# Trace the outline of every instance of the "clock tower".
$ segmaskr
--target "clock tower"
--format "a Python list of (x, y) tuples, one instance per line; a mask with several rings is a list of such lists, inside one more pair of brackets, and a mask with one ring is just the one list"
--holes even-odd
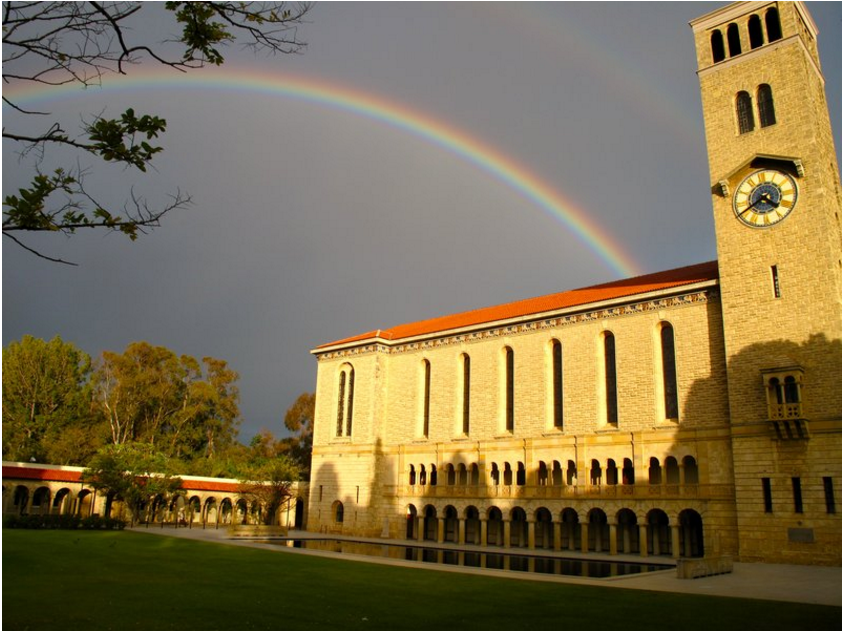
[(802, 2), (737, 2), (693, 21), (710, 171), (709, 180), (715, 224), (728, 377), (728, 395), (736, 486), (737, 517), (741, 560), (819, 561), (839, 547), (841, 520), (841, 217), (842, 205), (840, 181), (816, 40), (819, 31)]

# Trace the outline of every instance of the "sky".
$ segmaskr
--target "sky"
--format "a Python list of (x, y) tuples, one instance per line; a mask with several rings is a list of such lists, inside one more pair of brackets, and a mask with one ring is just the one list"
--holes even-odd
[[(284, 436), (283, 415), (299, 394), (315, 390), (315, 346), (371, 330), (716, 259), (707, 162), (691, 20), (724, 5), (718, 2), (578, 3), (318, 3), (297, 33), (308, 45), (301, 54), (269, 57), (236, 47), (226, 50), (226, 64), (183, 75), (146, 63), (132, 69), (128, 78), (107, 77), (101, 88), (35, 93), (28, 102), (74, 128), (85, 114), (117, 115), (128, 107), (166, 118), (169, 131), (159, 140), (165, 148), (147, 174), (106, 167), (89, 157), (80, 157), (106, 202), (121, 207), (129, 188), (160, 205), (176, 190), (189, 193), (194, 205), (164, 216), (162, 226), (133, 243), (120, 234), (35, 235), (26, 243), (48, 254), (79, 264), (72, 268), (40, 259), (2, 240), (2, 345), (28, 334), (46, 339), (59, 335), (96, 358), (103, 350), (122, 351), (134, 340), (164, 346), (179, 354), (224, 359), (240, 374), (242, 442), (264, 428)], [(812, 1), (807, 5), (820, 30), (819, 47), (841, 167), (841, 3)], [(3, 196), (15, 193), (33, 166), (3, 144)], [(136, 30), (156, 29), (156, 41), (173, 34), (156, 5), (139, 22)], [(14, 125), (17, 115), (3, 105), (3, 126)]]

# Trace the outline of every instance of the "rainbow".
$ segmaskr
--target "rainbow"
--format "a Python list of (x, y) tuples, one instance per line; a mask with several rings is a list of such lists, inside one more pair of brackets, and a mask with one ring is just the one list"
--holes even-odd
[[(368, 93), (335, 83), (288, 74), (243, 69), (229, 64), (226, 69), (208, 69), (186, 74), (158, 69), (154, 71), (134, 70), (130, 75), (110, 77), (101, 91), (106, 94), (124, 90), (201, 89), (242, 93), (256, 93), (297, 100), (351, 113), (379, 122), (428, 142), (466, 161), (518, 193), (568, 229), (617, 276), (632, 277), (640, 272), (641, 267), (588, 213), (565, 199), (561, 194), (526, 167), (492, 146), (449, 124), (380, 95)], [(20, 106), (31, 108), (44, 101), (82, 95), (78, 87), (26, 86), (6, 87), (3, 94)]]

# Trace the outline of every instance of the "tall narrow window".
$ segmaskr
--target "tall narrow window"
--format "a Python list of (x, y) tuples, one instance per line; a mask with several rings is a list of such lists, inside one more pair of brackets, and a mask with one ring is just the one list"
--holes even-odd
[(801, 485), (801, 481), (800, 477), (793, 477), (792, 480), (793, 495), (794, 501), (794, 508), (796, 513), (803, 513), (803, 501)]
[(777, 265), (771, 266), (771, 271), (773, 291), (773, 295), (776, 299), (781, 297), (781, 292), (779, 278), (779, 274)]
[(762, 24), (759, 15), (752, 15), (748, 21), (748, 29), (749, 39), (751, 50), (763, 46), (763, 35)]
[(762, 484), (764, 507), (764, 512), (769, 513), (773, 513), (772, 491), (771, 486), (771, 482), (770, 478), (762, 478)]
[(350, 368), (348, 378), (348, 394), (347, 401), (346, 424), (346, 436), (352, 436), (353, 413), (354, 393), (354, 375), (355, 377), (354, 369)]
[(836, 507), (834, 489), (832, 477), (823, 477), (824, 495), (825, 493), (826, 512), (829, 514), (836, 514)]
[(673, 327), (667, 323), (662, 326), (660, 333), (661, 337), (662, 369), (663, 381), (664, 403), (664, 413), (666, 419), (677, 419), (679, 415), (678, 402), (678, 394), (676, 370), (675, 349), (674, 334)]
[(776, 121), (775, 112), (771, 87), (767, 84), (761, 84), (757, 90), (757, 100), (760, 128), (775, 125)]
[(562, 430), (564, 418), (563, 401), (563, 369), (562, 346), (559, 340), (554, 340), (552, 348), (552, 363), (553, 369), (552, 373), (553, 387), (553, 423), (555, 429)]
[(617, 394), (616, 356), (615, 343), (615, 338), (612, 333), (606, 332), (604, 338), (605, 401), (606, 409), (606, 423), (614, 425), (618, 423)]
[(711, 34), (711, 48), (713, 60), (713, 63), (717, 63), (722, 61), (726, 58), (723, 38), (721, 30), (714, 30)]
[(766, 12), (765, 17), (766, 32), (768, 37), (768, 41), (771, 42), (781, 39), (782, 35), (780, 21), (778, 12), (776, 8), (771, 8)]
[(750, 95), (746, 91), (742, 91), (736, 95), (736, 107), (739, 130), (740, 135), (754, 130), (754, 122), (752, 102)]
[(339, 379), (337, 411), (337, 423), (336, 436), (343, 436), (344, 410), (346, 379), (346, 371), (341, 371)]
[(470, 362), (470, 358), (465, 353), (462, 357), (462, 373), (463, 379), (462, 410), (461, 414), (462, 420), (462, 433), (469, 436), (470, 426), (470, 381), (471, 377)]
[(514, 354), (512, 348), (508, 347), (505, 350), (505, 417), (505, 427), (507, 432), (514, 432)]
[(727, 32), (728, 46), (728, 50), (730, 57), (738, 55), (742, 52), (740, 40), (739, 29), (735, 23), (731, 23), (728, 27)]
[(431, 365), (428, 359), (424, 360), (423, 379), (423, 410), (422, 433), (423, 437), (428, 438), (429, 436), (430, 408), (430, 393)]
[(341, 371), (339, 377), (337, 411), (337, 417), (336, 436), (351, 436), (352, 432), (353, 409), (354, 395), (354, 370), (350, 365), (345, 365)]

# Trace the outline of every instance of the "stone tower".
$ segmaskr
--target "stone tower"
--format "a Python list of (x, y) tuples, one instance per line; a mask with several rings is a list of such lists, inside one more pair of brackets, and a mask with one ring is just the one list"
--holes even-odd
[(841, 208), (841, 188), (816, 41), (818, 30), (805, 6), (799, 2), (737, 2), (693, 21), (709, 162), (722, 300), (741, 560), (827, 561), (841, 553)]

